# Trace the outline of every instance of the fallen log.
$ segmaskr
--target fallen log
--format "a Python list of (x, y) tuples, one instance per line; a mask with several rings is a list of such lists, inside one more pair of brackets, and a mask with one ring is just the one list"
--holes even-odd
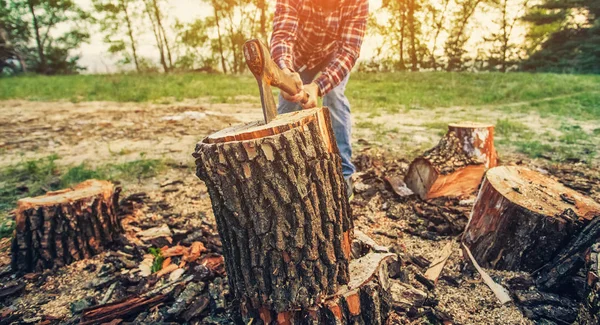
[(63, 266), (77, 260), (88, 258), (101, 252), (109, 246), (123, 230), (120, 221), (117, 216), (119, 188), (115, 188), (111, 182), (93, 180), (88, 180), (71, 188), (48, 193), (42, 196), (18, 200), (16, 214), (16, 228), (14, 232), (12, 247), (12, 269), (23, 273)]
[(271, 319), (284, 318), (290, 311), (311, 309), (325, 297), (333, 294), (350, 280), (349, 267), (352, 231), (351, 211), (346, 196), (346, 187), (341, 170), (341, 161), (331, 126), (327, 108), (317, 108), (281, 115), (267, 124), (256, 122), (232, 127), (213, 134), (197, 144), (195, 152), (197, 175), (207, 186), (222, 243), (226, 269), (231, 289), (246, 318), (261, 315), (277, 315)]
[(472, 214), (463, 239), (475, 258), (483, 267), (504, 270), (535, 271), (550, 261), (570, 240), (581, 229), (582, 225), (600, 215), (600, 204), (578, 193), (543, 175), (522, 167), (497, 167), (489, 170), (483, 183), (472, 211)]
[(497, 162), (497, 156), (493, 139), (494, 129), (493, 125), (468, 122), (450, 124), (448, 132), (440, 141), (437, 146), (427, 151), (412, 162), (405, 178), (406, 186), (425, 200), (446, 196), (459, 197), (473, 193), (479, 186), (486, 169), (496, 166)]

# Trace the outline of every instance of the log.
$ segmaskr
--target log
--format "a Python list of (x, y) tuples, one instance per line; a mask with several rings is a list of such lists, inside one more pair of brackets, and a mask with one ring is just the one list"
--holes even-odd
[(596, 242), (587, 250), (586, 259), (587, 286), (586, 297), (582, 303), (575, 324), (584, 325), (600, 324), (600, 263), (599, 259), (600, 251), (600, 241), (597, 236)]
[(473, 193), (479, 186), (486, 170), (497, 165), (497, 156), (493, 138), (494, 132), (494, 125), (469, 122), (449, 124), (448, 132), (440, 141), (437, 146), (427, 151), (412, 162), (405, 178), (405, 182), (410, 189), (425, 200), (433, 199), (439, 197), (459, 197)]
[(234, 126), (211, 135), (197, 144), (195, 152), (197, 175), (206, 183), (222, 244), (226, 270), (231, 289), (243, 315), (248, 318), (260, 315), (278, 315), (272, 319), (283, 318), (294, 310), (308, 310), (349, 282), (350, 241), (353, 225), (338, 150), (331, 127), (330, 117), (327, 108), (316, 108), (280, 115), (268, 124), (257, 122)]
[(12, 270), (23, 273), (48, 269), (65, 265), (77, 260), (88, 258), (103, 251), (112, 244), (123, 230), (120, 221), (117, 216), (119, 188), (115, 188), (113, 184), (106, 181), (88, 180), (71, 188), (48, 193), (42, 196), (18, 200), (16, 214), (16, 227), (13, 238), (12, 247)]
[(589, 198), (584, 196), (541, 174), (523, 167), (502, 167), (491, 168), (487, 173), (473, 208), (470, 220), (463, 239), (479, 264), (486, 268), (515, 271), (535, 271), (550, 261), (571, 239), (579, 231), (583, 225), (600, 215), (600, 204)]

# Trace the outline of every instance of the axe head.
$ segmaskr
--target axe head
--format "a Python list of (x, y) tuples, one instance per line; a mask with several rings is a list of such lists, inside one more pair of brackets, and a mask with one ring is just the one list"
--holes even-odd
[(273, 74), (277, 72), (278, 68), (273, 61), (270, 55), (268, 48), (259, 39), (256, 39), (247, 41), (244, 45), (244, 54), (248, 67), (255, 77), (257, 81), (260, 93), (261, 101), (265, 123), (267, 124), (273, 120), (277, 115), (277, 106), (275, 102), (271, 87), (272, 82), (274, 78)]

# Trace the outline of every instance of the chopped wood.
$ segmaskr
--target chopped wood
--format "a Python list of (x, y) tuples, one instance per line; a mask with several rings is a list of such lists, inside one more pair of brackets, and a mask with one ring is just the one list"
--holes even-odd
[(203, 253), (207, 251), (207, 250), (202, 242), (197, 241), (193, 243), (192, 242), (189, 255), (185, 257), (184, 258), (185, 261), (192, 262), (196, 261), (200, 256)]
[(481, 268), (471, 253), (468, 247), (463, 243), (462, 245), (469, 258), (473, 265), (477, 270), (480, 274), (485, 284), (489, 287), (499, 300), (501, 304), (505, 304), (512, 301), (508, 292), (505, 288), (498, 284), (494, 282), (492, 278)]
[(178, 265), (174, 264), (170, 264), (165, 268), (155, 273), (156, 277), (159, 278), (174, 271), (178, 269)]
[[(338, 288), (349, 281), (350, 240), (353, 223), (339, 156), (328, 109), (321, 107), (280, 115), (266, 125), (263, 121), (234, 126), (211, 135), (197, 144), (195, 152), (197, 175), (207, 186), (223, 248), (226, 271), (235, 301), (243, 304), (250, 313), (257, 314), (260, 308), (265, 308), (277, 314), (288, 311), (313, 307), (319, 297), (335, 293)], [(223, 257), (203, 257), (198, 262), (223, 275)]]
[[(589, 198), (582, 195), (539, 173), (523, 167), (512, 166), (508, 167), (503, 166), (490, 169), (487, 173), (472, 211), (471, 217), (464, 236), (464, 242), (481, 265), (488, 268), (515, 271), (535, 271), (550, 261), (580, 230), (582, 225), (600, 215), (600, 204)], [(560, 195), (570, 197), (575, 204), (564, 201)]]
[(444, 247), (441, 252), (437, 259), (434, 260), (429, 268), (425, 273), (425, 277), (430, 280), (437, 284), (438, 279), (442, 272), (445, 266), (448, 259), (453, 252), (452, 247), (452, 242), (448, 242)]
[(71, 188), (48, 193), (42, 196), (22, 199), (18, 201), (16, 213), (16, 228), (14, 234), (12, 248), (12, 267), (16, 272), (25, 273), (63, 266), (77, 260), (88, 258), (103, 251), (115, 241), (123, 230), (121, 223), (117, 215), (120, 188), (115, 188), (113, 184), (106, 181), (88, 180)]
[(126, 299), (122, 301), (97, 306), (84, 310), (80, 324), (84, 325), (93, 324), (97, 324), (111, 321), (115, 319), (121, 319), (144, 310), (148, 310), (152, 307), (164, 301), (168, 298), (168, 295), (160, 294), (155, 296), (147, 298), (143, 297), (134, 297)]
[(166, 258), (170, 257), (186, 255), (189, 255), (190, 248), (185, 246), (177, 245), (178, 246), (168, 247), (164, 247), (161, 251), (161, 255)]
[(402, 197), (406, 197), (414, 194), (414, 193), (406, 184), (402, 179), (402, 178), (394, 176), (395, 177), (385, 177), (385, 179), (388, 183), (395, 194), (402, 198)]
[(170, 238), (173, 234), (171, 230), (167, 224), (163, 224), (162, 226), (150, 228), (143, 231), (138, 232), (137, 235), (139, 237), (144, 241), (149, 241), (153, 239), (161, 238), (162, 237), (166, 237)]
[(13, 284), (8, 284), (4, 287), (0, 289), (0, 299), (1, 299), (12, 296), (21, 292), (25, 287), (25, 283), (11, 283)]
[(205, 256), (200, 260), (199, 264), (206, 266), (209, 269), (213, 272), (222, 276), (224, 276), (226, 273), (224, 257), (222, 255), (214, 254), (210, 254)]
[(440, 141), (437, 146), (427, 151), (412, 162), (404, 180), (409, 188), (423, 199), (427, 200), (439, 197), (459, 197), (471, 194), (477, 190), (484, 174), (487, 169), (497, 165), (496, 151), (493, 143), (494, 125), (467, 122), (456, 124), (450, 124), (448, 132)]

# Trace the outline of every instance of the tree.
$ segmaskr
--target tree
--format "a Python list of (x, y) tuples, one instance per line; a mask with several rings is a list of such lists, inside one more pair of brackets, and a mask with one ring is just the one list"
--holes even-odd
[(428, 15), (431, 22), (432, 28), (431, 45), (431, 49), (429, 53), (429, 65), (435, 70), (437, 70), (439, 65), (438, 57), (436, 53), (438, 48), (438, 40), (442, 32), (446, 30), (445, 25), (447, 19), (448, 7), (451, 0), (441, 0), (437, 3), (440, 7), (436, 6), (436, 3), (430, 1), (426, 6)]
[(164, 72), (169, 72), (173, 67), (173, 61), (171, 53), (171, 49), (164, 26), (165, 16), (159, 2), (161, 0), (144, 0), (145, 10), (148, 18), (151, 23), (152, 29), (156, 42), (157, 49), (159, 50), (161, 65), (163, 66)]
[(175, 64), (176, 68), (187, 70), (198, 70), (210, 72), (214, 71), (218, 61), (216, 57), (217, 52), (211, 45), (209, 34), (215, 27), (214, 19), (210, 18), (198, 19), (191, 23), (185, 24), (178, 21), (175, 25), (177, 36), (175, 44), (182, 48), (183, 54), (179, 56)]
[(31, 38), (29, 31), (27, 22), (23, 20), (24, 11), (22, 7), (20, 8), (13, 2), (8, 2), (4, 0), (0, 0), (0, 75), (4, 73), (13, 74), (25, 71), (26, 67), (23, 55), (26, 51), (26, 46), (29, 42)]
[[(71, 0), (12, 0), (15, 10), (23, 11), (29, 21), (29, 31), (35, 42), (35, 49), (29, 48), (26, 58), (29, 67), (36, 72), (46, 74), (58, 74), (73, 73), (81, 69), (77, 64), (79, 57), (71, 55), (72, 50), (76, 49), (82, 44), (89, 40), (86, 23), (91, 20), (90, 16)], [(57, 31), (68, 27), (68, 31), (61, 34)]]
[[(528, 39), (530, 43), (531, 56), (521, 64), (521, 69), (528, 71), (578, 72), (589, 73), (600, 73), (600, 2), (596, 0), (573, 0), (569, 1), (543, 0), (542, 4), (531, 9), (524, 19), (531, 24)], [(537, 37), (541, 42), (535, 42), (533, 37)]]
[(529, 0), (495, 0), (490, 2), (490, 6), (501, 13), (494, 22), (500, 29), (484, 40), (492, 44), (492, 48), (489, 54), (488, 61), (488, 68), (494, 70), (498, 70), (502, 72), (507, 72), (508, 68), (514, 66), (520, 57), (519, 53), (523, 46), (513, 43), (512, 39), (515, 26), (521, 19), (524, 11), (528, 7)]
[(100, 27), (102, 32), (106, 33), (104, 40), (109, 46), (108, 51), (113, 54), (119, 53), (122, 55), (121, 64), (129, 64), (133, 61), (136, 71), (140, 72), (141, 70), (137, 52), (137, 43), (133, 27), (135, 18), (137, 18), (136, 12), (139, 8), (135, 7), (136, 4), (134, 0), (119, 0), (115, 1), (103, 0), (93, 0), (96, 11), (103, 15), (99, 21)]
[(470, 35), (467, 29), (470, 21), (477, 8), (484, 0), (461, 0), (457, 3), (458, 9), (454, 15), (449, 32), (449, 36), (445, 44), (445, 53), (448, 61), (446, 68), (447, 71), (459, 71), (464, 69), (464, 56), (467, 51), (464, 49), (465, 45), (469, 39)]

